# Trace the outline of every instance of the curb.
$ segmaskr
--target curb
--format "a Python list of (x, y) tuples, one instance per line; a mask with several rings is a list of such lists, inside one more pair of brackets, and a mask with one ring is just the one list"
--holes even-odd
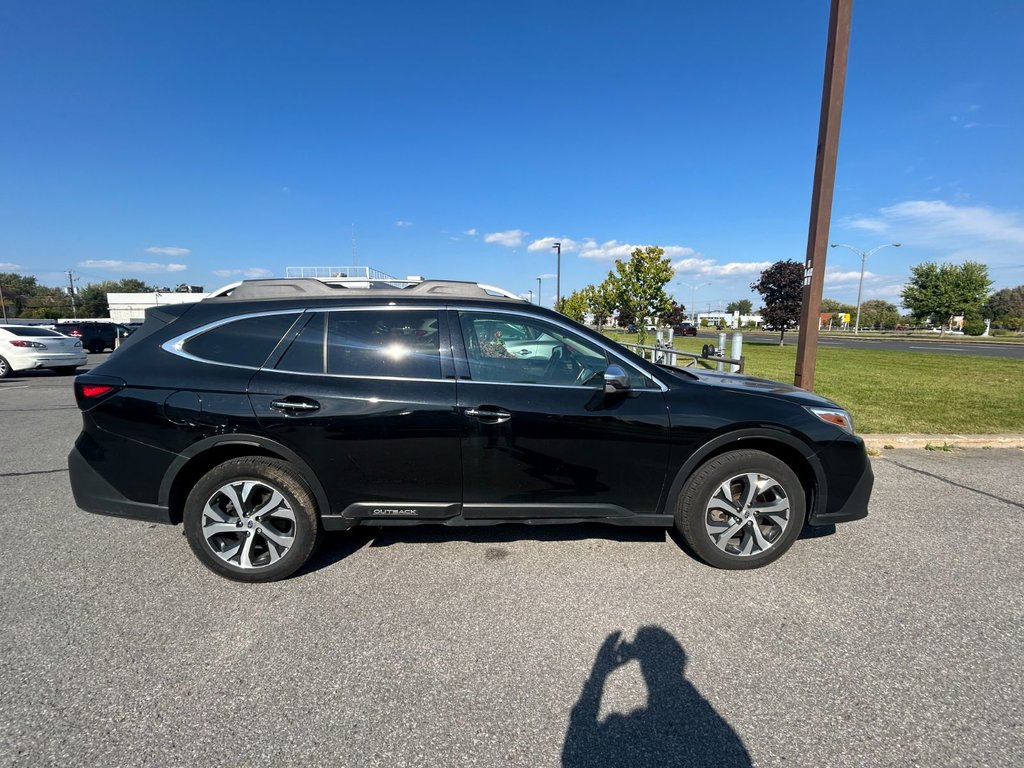
[(923, 448), (930, 446), (947, 446), (955, 448), (1024, 448), (1024, 434), (1017, 433), (999, 434), (976, 434), (972, 435), (950, 434), (910, 434), (861, 434), (867, 449), (879, 451), (886, 449)]

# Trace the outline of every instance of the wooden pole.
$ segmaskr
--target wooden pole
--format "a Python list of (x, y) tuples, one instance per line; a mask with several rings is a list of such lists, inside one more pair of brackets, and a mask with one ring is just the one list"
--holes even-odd
[(845, 82), (853, 0), (832, 0), (830, 14), (818, 141), (811, 204), (795, 374), (795, 385), (808, 390), (813, 390), (818, 336), (818, 324), (825, 271)]

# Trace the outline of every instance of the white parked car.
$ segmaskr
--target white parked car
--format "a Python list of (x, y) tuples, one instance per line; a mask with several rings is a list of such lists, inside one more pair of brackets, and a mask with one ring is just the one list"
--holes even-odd
[(84, 365), (87, 361), (87, 355), (79, 339), (63, 335), (53, 330), (36, 326), (0, 325), (0, 380), (18, 371), (44, 368), (53, 369), (57, 374), (70, 375), (74, 374), (77, 367)]

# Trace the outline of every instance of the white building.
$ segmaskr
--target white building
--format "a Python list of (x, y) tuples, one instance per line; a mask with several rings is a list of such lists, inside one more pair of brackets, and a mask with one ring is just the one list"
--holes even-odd
[(110, 317), (112, 321), (120, 323), (142, 323), (145, 318), (145, 312), (147, 308), (163, 305), (197, 302), (207, 297), (209, 293), (186, 293), (157, 291), (142, 293), (107, 293)]

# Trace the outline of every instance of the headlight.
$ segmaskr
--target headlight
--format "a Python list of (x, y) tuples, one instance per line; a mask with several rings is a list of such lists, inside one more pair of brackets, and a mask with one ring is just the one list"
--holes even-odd
[(837, 426), (849, 434), (854, 434), (854, 427), (852, 418), (847, 411), (840, 409), (817, 408), (805, 406), (807, 410), (821, 420)]

